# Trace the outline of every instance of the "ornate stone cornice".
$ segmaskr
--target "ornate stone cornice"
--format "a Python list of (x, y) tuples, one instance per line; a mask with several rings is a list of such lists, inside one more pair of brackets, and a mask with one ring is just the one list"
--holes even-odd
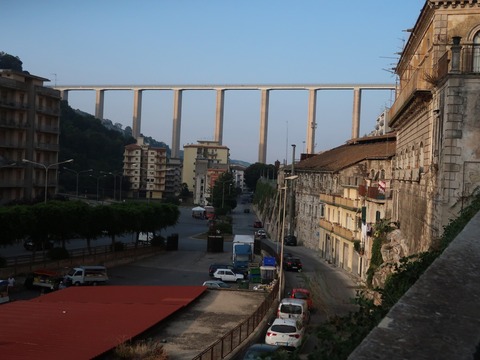
[(480, 5), (479, 0), (453, 0), (449, 1), (441, 0), (429, 0), (429, 6), (435, 9), (444, 8), (450, 8), (448, 7), (454, 8), (459, 7), (463, 8), (468, 7), (476, 7), (474, 6), (480, 7)]

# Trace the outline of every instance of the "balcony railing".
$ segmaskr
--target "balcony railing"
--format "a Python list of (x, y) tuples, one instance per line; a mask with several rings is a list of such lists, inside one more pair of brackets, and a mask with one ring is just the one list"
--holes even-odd
[(361, 196), (363, 196), (372, 199), (381, 201), (386, 199), (391, 192), (390, 192), (388, 188), (383, 191), (380, 190), (378, 185), (371, 186), (361, 185), (360, 185), (358, 189), (360, 197)]
[(430, 92), (433, 88), (433, 84), (427, 81), (428, 75), (425, 69), (421, 68), (416, 70), (415, 70), (410, 78), (407, 82), (402, 84), (402, 88), (400, 88), (397, 96), (394, 103), (389, 111), (389, 118), (393, 120), (398, 115), (405, 105), (411, 102), (412, 98), (414, 98), (416, 93), (426, 92)]
[(342, 197), (342, 196), (331, 195), (325, 194), (320, 194), (320, 201), (329, 204), (346, 208), (350, 208), (355, 209), (359, 207), (358, 200), (354, 200)]
[(328, 231), (333, 231), (333, 224), (328, 221), (324, 219), (320, 219), (319, 224), (321, 228), (323, 228)]

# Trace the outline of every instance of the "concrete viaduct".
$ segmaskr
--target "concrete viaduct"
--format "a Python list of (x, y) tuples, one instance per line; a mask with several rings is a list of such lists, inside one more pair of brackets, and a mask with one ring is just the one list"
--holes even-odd
[(181, 120), (182, 108), (182, 91), (216, 90), (216, 115), (214, 140), (222, 144), (223, 136), (224, 106), (225, 92), (229, 90), (259, 90), (261, 95), (260, 116), (260, 129), (258, 162), (266, 163), (269, 98), (270, 90), (305, 90), (309, 92), (306, 144), (306, 152), (310, 154), (314, 153), (316, 121), (316, 103), (318, 90), (353, 90), (352, 138), (358, 138), (360, 126), (361, 94), (363, 90), (395, 90), (396, 86), (392, 84), (291, 84), (285, 85), (279, 84), (275, 85), (267, 84), (254, 84), (250, 85), (70, 85), (54, 86), (55, 90), (60, 90), (62, 99), (68, 101), (68, 92), (73, 91), (96, 91), (96, 98), (95, 117), (103, 119), (105, 91), (113, 91), (124, 90), (133, 91), (133, 135), (136, 139), (141, 132), (142, 91), (170, 90), (174, 92), (173, 127), (171, 149), (172, 158), (179, 158), (180, 146)]

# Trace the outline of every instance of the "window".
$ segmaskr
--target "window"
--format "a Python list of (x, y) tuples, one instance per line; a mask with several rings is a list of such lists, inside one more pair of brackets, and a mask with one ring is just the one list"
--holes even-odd
[(419, 167), (421, 171), (423, 171), (424, 163), (424, 150), (423, 143), (420, 143), (419, 152)]
[(473, 46), (473, 72), (480, 72), (480, 30), (475, 36), (473, 40), (474, 45)]

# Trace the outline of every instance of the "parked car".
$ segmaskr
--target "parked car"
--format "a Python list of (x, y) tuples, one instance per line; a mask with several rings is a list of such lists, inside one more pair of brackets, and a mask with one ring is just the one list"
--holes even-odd
[(26, 240), (25, 240), (23, 245), (26, 250), (31, 251), (48, 250), (54, 248), (54, 242), (51, 240), (34, 240), (30, 238)]
[(263, 229), (259, 229), (261, 230), (256, 231), (256, 236), (262, 239), (266, 239), (267, 235), (265, 230)]
[(285, 298), (280, 301), (278, 306), (277, 313), (277, 318), (290, 319), (294, 319), (301, 320), (305, 325), (309, 321), (310, 315), (308, 305), (306, 300), (300, 299)]
[(212, 277), (217, 269), (221, 268), (222, 269), (227, 269), (234, 270), (234, 266), (233, 265), (214, 263), (209, 266), (209, 276)]
[(250, 213), (250, 209), (248, 208), (246, 208), (242, 211), (245, 213)]
[(281, 346), (265, 344), (254, 344), (247, 348), (242, 360), (266, 360), (276, 358), (276, 355), (286, 353), (285, 349)]
[(139, 243), (147, 245), (151, 243), (152, 239), (154, 238), (154, 234), (151, 232), (141, 232), (140, 234), (139, 232), (138, 241)]
[(219, 279), (225, 282), (236, 282), (244, 279), (244, 275), (235, 273), (233, 270), (227, 269), (217, 269), (214, 274), (213, 276), (215, 279)]
[(205, 286), (209, 288), (210, 289), (219, 289), (228, 288), (232, 287), (228, 284), (220, 280), (208, 280), (203, 283), (203, 286)]
[(286, 259), (285, 257), (283, 264), (283, 268), (286, 270), (301, 272), (303, 269), (303, 265), (301, 261), (298, 257), (287, 257)]
[(303, 324), (301, 320), (291, 319), (283, 319), (277, 318), (268, 329), (266, 333), (265, 339), (265, 343), (270, 345), (285, 346), (283, 347), (297, 348), (301, 345), (304, 335), (304, 328)]
[(292, 235), (288, 235), (284, 237), (284, 245), (289, 246), (297, 246), (297, 240), (296, 236)]
[(290, 297), (290, 298), (297, 299), (306, 300), (307, 304), (310, 311), (313, 307), (313, 302), (310, 291), (304, 288), (295, 288), (289, 293)]
[(263, 226), (262, 222), (260, 221), (255, 221), (253, 227), (256, 228), (262, 228)]

